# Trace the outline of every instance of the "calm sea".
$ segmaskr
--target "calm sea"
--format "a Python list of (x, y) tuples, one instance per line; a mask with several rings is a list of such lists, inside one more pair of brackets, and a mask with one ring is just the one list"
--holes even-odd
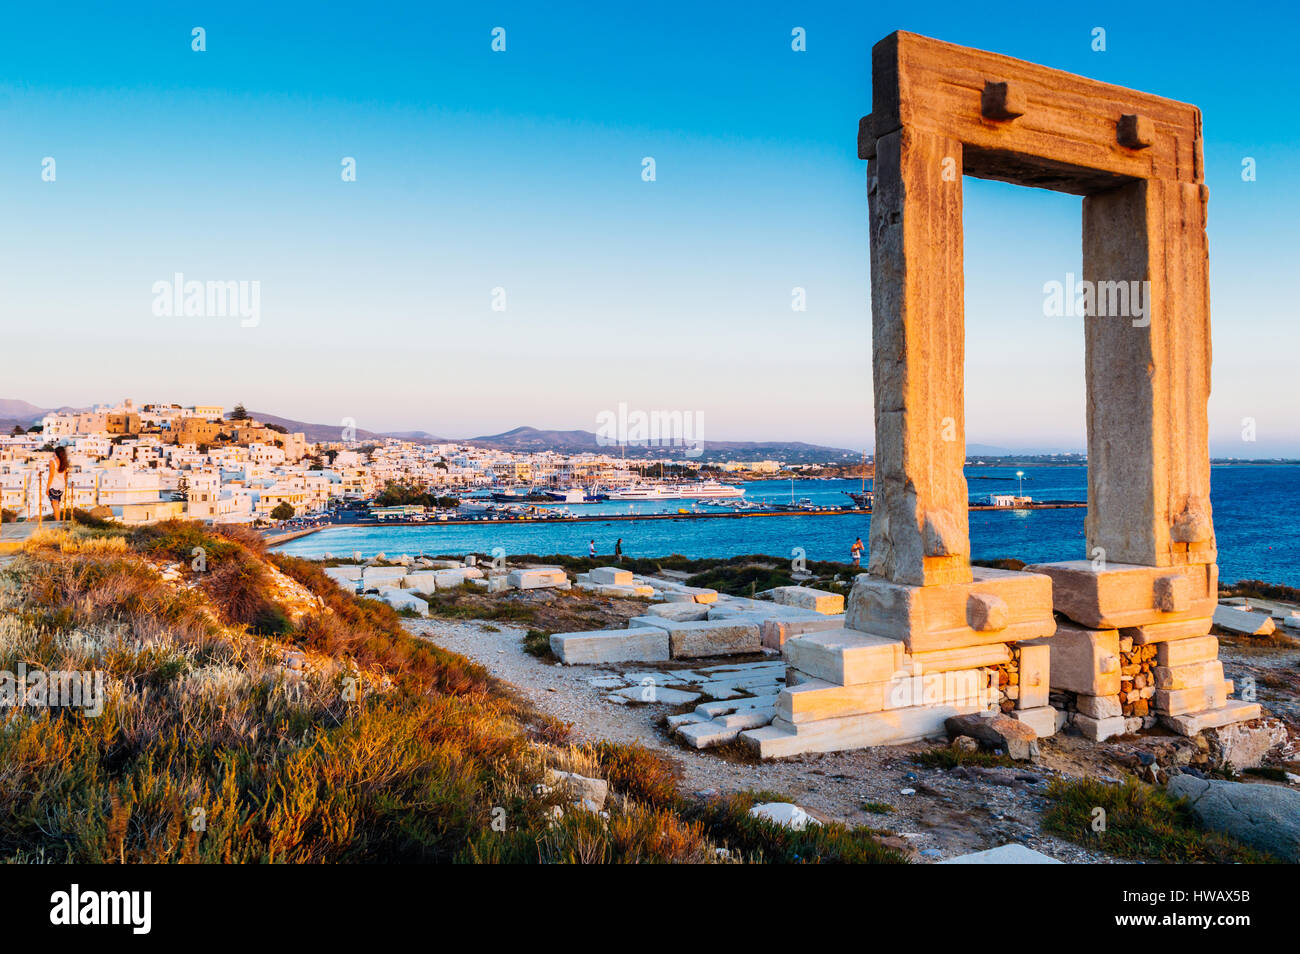
[[(589, 541), (594, 538), (599, 553), (609, 554), (619, 537), (626, 555), (659, 556), (675, 553), (691, 557), (721, 557), (750, 553), (788, 556), (799, 546), (810, 560), (849, 560), (849, 549), (856, 536), (868, 540), (869, 515), (826, 516), (785, 515), (737, 519), (707, 520), (560, 522), (521, 524), (488, 521), (480, 525), (333, 528), (287, 543), (280, 551), (303, 556), (384, 552), (388, 554), (486, 553), (499, 546), (509, 553), (586, 555)], [(1222, 581), (1253, 578), (1300, 587), (1300, 465), (1252, 466), (1214, 466), (1212, 473), (1212, 502)], [(1028, 511), (975, 511), (970, 513), (972, 553), (975, 559), (1013, 557), (1034, 563), (1084, 558), (1084, 508)], [(1082, 467), (1025, 467), (1023, 491), (1036, 500), (1086, 500), (1086, 470)], [(969, 467), (966, 471), (972, 501), (981, 502), (988, 494), (1014, 492), (1017, 488), (1015, 468)], [(847, 503), (846, 491), (860, 489), (860, 480), (794, 481), (793, 496), (827, 504)], [(569, 506), (579, 514), (672, 512), (690, 502), (672, 502)], [(790, 481), (758, 481), (744, 484), (748, 500), (788, 502), (792, 494)]]

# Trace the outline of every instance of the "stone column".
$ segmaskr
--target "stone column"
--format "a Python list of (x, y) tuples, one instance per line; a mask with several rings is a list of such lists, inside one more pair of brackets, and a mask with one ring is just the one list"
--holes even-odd
[(905, 127), (879, 138), (868, 168), (871, 234), (871, 269), (876, 449), (873, 510), (869, 539), (869, 573), (897, 584), (928, 585), (970, 582), (967, 485), (964, 476), (964, 291), (962, 211), (962, 145), (956, 139)]
[[(1083, 204), (1083, 278), (1094, 283), (1096, 295), (1085, 321), (1089, 474), (1086, 535), (1089, 559), (1161, 567), (1213, 563), (1216, 557), (1210, 506), (1207, 403), (1210, 389), (1210, 344), (1205, 211), (1208, 190), (1199, 184), (1149, 178), (1085, 197)], [(1113, 314), (1128, 296), (1127, 314)], [(1140, 290), (1141, 315), (1133, 300), (1133, 291)]]

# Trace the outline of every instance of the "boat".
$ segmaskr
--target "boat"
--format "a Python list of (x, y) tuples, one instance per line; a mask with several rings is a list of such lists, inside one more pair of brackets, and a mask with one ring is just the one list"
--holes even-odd
[(551, 500), (566, 503), (583, 503), (587, 501), (587, 495), (585, 491), (580, 488), (569, 488), (564, 490), (550, 491), (546, 493), (547, 498)]
[(743, 488), (722, 484), (713, 479), (704, 481), (678, 484), (664, 484), (638, 485), (610, 491), (607, 497), (611, 500), (656, 500), (740, 498), (746, 493)]
[(874, 494), (873, 491), (864, 491), (860, 493), (850, 492), (845, 492), (853, 501), (858, 508), (869, 511), (872, 510)]

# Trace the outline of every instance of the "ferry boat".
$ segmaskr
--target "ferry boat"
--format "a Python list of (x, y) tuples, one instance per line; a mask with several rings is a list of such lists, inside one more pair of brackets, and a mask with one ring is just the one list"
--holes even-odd
[(738, 498), (743, 496), (745, 492), (743, 488), (721, 484), (713, 479), (699, 482), (679, 484), (660, 484), (636, 486), (609, 491), (609, 500), (657, 500)]

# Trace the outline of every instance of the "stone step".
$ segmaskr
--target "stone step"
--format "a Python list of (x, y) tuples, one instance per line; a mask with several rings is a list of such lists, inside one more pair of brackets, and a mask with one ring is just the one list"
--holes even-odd
[(980, 711), (977, 705), (963, 706), (933, 705), (912, 707), (862, 715), (808, 722), (797, 725), (777, 716), (769, 726), (745, 731), (739, 736), (763, 758), (783, 757), (809, 752), (839, 751), (881, 745), (902, 744), (946, 735), (945, 720), (952, 716)]
[(788, 664), (809, 676), (842, 686), (885, 681), (901, 669), (904, 652), (903, 641), (844, 629), (799, 635), (786, 641), (784, 652)]
[(1220, 708), (1178, 715), (1161, 715), (1160, 720), (1165, 726), (1182, 735), (1192, 737), (1204, 730), (1259, 718), (1262, 712), (1260, 704), (1239, 700), (1229, 700)]

